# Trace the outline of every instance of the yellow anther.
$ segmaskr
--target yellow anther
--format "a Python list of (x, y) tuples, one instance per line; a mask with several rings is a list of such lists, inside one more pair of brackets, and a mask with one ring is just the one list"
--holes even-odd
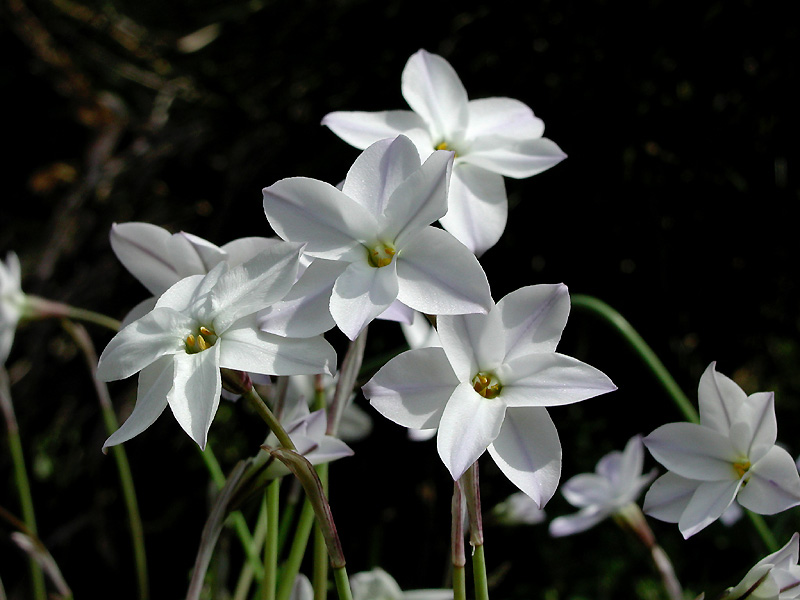
[(732, 464), (734, 470), (739, 478), (741, 478), (748, 472), (751, 467), (751, 462), (747, 459), (743, 459)]
[(209, 346), (205, 339), (202, 335), (198, 335), (197, 338), (197, 345), (200, 350), (201, 351), (206, 350)]
[(435, 147), (436, 150), (449, 150), (449, 148), (447, 142), (443, 141), (436, 146)]
[(210, 330), (203, 326), (202, 325), (199, 329), (200, 333), (205, 336), (210, 336), (215, 335), (213, 331)]
[(375, 267), (378, 268), (384, 267), (390, 264), (396, 252), (394, 248), (386, 244), (380, 244), (370, 249), (368, 255), (370, 264)]
[(482, 396), (488, 399), (492, 399), (498, 396), (502, 388), (500, 381), (492, 374), (478, 373), (472, 380), (474, 390)]
[(195, 344), (195, 339), (194, 335), (191, 334), (187, 336), (186, 341), (186, 345), (192, 348)]

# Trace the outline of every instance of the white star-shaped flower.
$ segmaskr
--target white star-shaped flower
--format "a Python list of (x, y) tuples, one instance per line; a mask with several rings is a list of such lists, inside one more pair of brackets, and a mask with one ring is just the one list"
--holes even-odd
[(363, 149), (378, 140), (404, 134), (414, 141), (423, 161), (436, 149), (453, 150), (456, 154), (450, 189), (449, 211), (440, 221), (443, 226), (478, 255), (495, 245), (505, 229), (508, 207), (503, 177), (525, 178), (550, 168), (567, 157), (555, 143), (543, 137), (544, 125), (528, 106), (517, 100), (499, 97), (469, 100), (465, 88), (451, 65), (440, 56), (419, 49), (408, 61), (402, 73), (402, 93), (412, 110), (395, 110), (379, 112), (334, 112), (325, 116), (322, 123), (351, 145)]
[(438, 316), (437, 325), (442, 346), (410, 350), (392, 359), (365, 385), (363, 391), (375, 408), (390, 420), (406, 427), (421, 429), (438, 427), (437, 440), (439, 454), (454, 479), (460, 478), (469, 466), (487, 449), (504, 474), (542, 507), (554, 492), (560, 475), (561, 449), (557, 433), (545, 407), (572, 403), (614, 390), (615, 386), (606, 375), (581, 361), (555, 352), (568, 316), (570, 305), (566, 286), (558, 284), (523, 287), (507, 295), (486, 314)]
[(754, 600), (793, 600), (800, 597), (800, 566), (798, 566), (798, 557), (800, 553), (800, 534), (795, 533), (790, 540), (783, 548), (759, 561), (746, 575), (738, 585), (727, 590), (723, 596), (723, 600), (736, 600), (740, 598), (746, 598)]
[(19, 260), (15, 252), (8, 252), (5, 263), (0, 260), (0, 367), (4, 364), (10, 352), (18, 323), (22, 315), (26, 301), (26, 297), (21, 288), (21, 273)]
[(491, 304), (488, 282), (481, 266), (467, 248), (447, 232), (429, 225), (446, 213), (448, 184), (452, 163), (452, 152), (435, 151), (421, 166), (418, 153), (407, 136), (375, 142), (359, 156), (350, 169), (341, 189), (317, 180), (297, 177), (281, 180), (263, 190), (265, 214), (276, 233), (285, 240), (305, 243), (303, 253), (311, 257), (340, 263), (343, 267), (333, 286), (329, 302), (330, 313), (337, 325), (350, 339), (354, 339), (368, 323), (386, 310), (395, 300), (427, 314), (450, 314), (486, 312)]

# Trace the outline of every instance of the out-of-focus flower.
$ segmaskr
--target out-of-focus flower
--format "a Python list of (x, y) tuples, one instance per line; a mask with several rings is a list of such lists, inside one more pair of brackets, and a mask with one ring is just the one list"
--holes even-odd
[(477, 259), (448, 232), (429, 226), (447, 211), (447, 189), (452, 163), (452, 153), (436, 151), (421, 166), (418, 153), (407, 136), (378, 141), (366, 149), (350, 168), (341, 190), (321, 181), (297, 177), (282, 180), (263, 190), (265, 214), (276, 233), (286, 241), (306, 243), (303, 252), (311, 257), (336, 261), (346, 266), (336, 279), (330, 298), (330, 312), (337, 325), (352, 341), (365, 326), (397, 300), (409, 307), (430, 314), (461, 314), (487, 311), (491, 303), (488, 281)]
[(5, 263), (0, 260), (0, 365), (3, 365), (8, 357), (14, 338), (18, 323), (23, 313), (26, 301), (26, 297), (21, 288), (21, 273), (19, 260), (15, 252), (8, 252)]
[(354, 600), (452, 600), (454, 592), (450, 589), (435, 589), (415, 590), (403, 592), (395, 580), (384, 569), (376, 568), (371, 571), (356, 573), (350, 580)]
[(222, 262), (205, 274), (186, 277), (168, 289), (158, 300), (153, 310), (121, 330), (109, 343), (99, 359), (98, 378), (104, 381), (123, 379), (140, 371), (137, 400), (133, 413), (105, 443), (104, 448), (126, 441), (148, 428), (168, 405), (182, 427), (201, 448), (205, 447), (208, 431), (218, 406), (221, 389), (220, 368), (265, 374), (284, 375), (331, 372), (335, 364), (335, 350), (320, 336), (305, 339), (285, 338), (259, 331), (256, 321), (257, 312), (284, 297), (295, 280), (301, 245), (284, 243), (265, 250), (244, 264), (232, 267)]
[(736, 600), (740, 598), (763, 600), (793, 600), (800, 597), (800, 568), (798, 564), (800, 534), (795, 533), (790, 540), (783, 548), (759, 561), (746, 575), (738, 585), (726, 591), (723, 600)]
[(439, 455), (455, 480), (487, 449), (503, 473), (541, 507), (554, 493), (561, 470), (561, 447), (555, 427), (545, 407), (573, 403), (617, 389), (608, 377), (598, 370), (578, 360), (555, 352), (569, 313), (569, 296), (566, 286), (558, 284), (523, 287), (507, 295), (485, 315), (438, 316), (437, 323), (441, 347), (410, 350), (392, 359), (364, 387), (364, 392), (376, 409), (389, 419), (406, 427), (421, 429), (438, 427), (437, 442)]
[(704, 528), (719, 517), (735, 499), (745, 508), (760, 514), (774, 514), (800, 504), (800, 476), (794, 461), (787, 451), (776, 445), (777, 427), (773, 392), (761, 392), (747, 396), (735, 382), (715, 370), (715, 363), (711, 363), (701, 378), (698, 393), (701, 424), (674, 423), (661, 426), (643, 440), (652, 455), (670, 471), (656, 480), (646, 494), (644, 508), (646, 513), (661, 520), (678, 523), (681, 532), (686, 539)]
[(440, 223), (475, 253), (479, 255), (494, 245), (500, 238), (506, 226), (508, 207), (503, 177), (525, 178), (550, 168), (567, 157), (555, 143), (543, 137), (544, 125), (528, 106), (514, 99), (497, 97), (469, 101), (466, 90), (452, 66), (440, 56), (419, 49), (408, 61), (402, 73), (402, 94), (413, 111), (399, 110), (376, 112), (334, 112), (325, 116), (322, 123), (351, 145), (363, 149), (380, 139), (406, 135), (414, 142), (423, 161), (436, 149), (453, 150), (456, 154), (450, 189), (449, 210)]
[(628, 505), (635, 502), (644, 487), (652, 481), (655, 476), (655, 470), (646, 475), (642, 475), (644, 452), (641, 436), (637, 435), (630, 439), (623, 452), (615, 451), (604, 456), (597, 464), (595, 473), (585, 473), (574, 476), (562, 486), (562, 492), (568, 502), (581, 510), (574, 515), (564, 516), (554, 519), (550, 525), (550, 533), (554, 536), (570, 535), (590, 528), (608, 516), (618, 513)]
[(542, 522), (546, 519), (546, 514), (544, 510), (538, 507), (534, 500), (526, 494), (522, 492), (515, 492), (503, 501), (498, 504), (492, 509), (491, 514), (500, 524), (512, 526), (521, 524), (528, 525), (537, 524)]

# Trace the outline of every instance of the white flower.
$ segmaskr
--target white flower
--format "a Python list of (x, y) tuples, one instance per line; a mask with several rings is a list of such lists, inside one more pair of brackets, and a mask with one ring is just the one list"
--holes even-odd
[(506, 225), (508, 208), (503, 176), (522, 178), (534, 175), (555, 165), (566, 157), (556, 144), (543, 137), (544, 125), (524, 103), (513, 99), (497, 97), (469, 101), (461, 81), (452, 66), (442, 57), (420, 50), (408, 60), (402, 74), (402, 94), (413, 111), (397, 110), (378, 112), (334, 112), (325, 116), (322, 123), (351, 145), (363, 149), (378, 140), (404, 134), (414, 141), (423, 161), (436, 149), (448, 149), (456, 153), (447, 215), (440, 220), (442, 225), (479, 256), (500, 239)]
[(15, 252), (8, 252), (5, 263), (0, 260), (0, 366), (4, 365), (9, 354), (14, 338), (17, 325), (24, 311), (26, 297), (21, 288), (21, 273), (19, 260)]
[(437, 442), (439, 454), (454, 479), (458, 479), (475, 460), (487, 449), (504, 474), (541, 507), (553, 495), (560, 475), (561, 449), (557, 433), (545, 407), (572, 403), (617, 389), (603, 373), (580, 361), (554, 352), (569, 314), (569, 296), (566, 286), (558, 284), (524, 287), (507, 295), (485, 315), (438, 316), (437, 323), (442, 346), (410, 350), (392, 359), (364, 386), (364, 392), (376, 409), (389, 419), (403, 426), (420, 429), (438, 427)]
[(104, 381), (123, 379), (140, 371), (136, 406), (130, 417), (105, 443), (104, 447), (121, 443), (137, 435), (152, 424), (168, 404), (182, 428), (203, 448), (211, 422), (217, 410), (221, 388), (220, 368), (265, 374), (284, 375), (330, 372), (335, 363), (335, 351), (321, 336), (305, 339), (285, 338), (262, 332), (256, 326), (256, 312), (285, 296), (295, 279), (301, 246), (294, 244), (281, 244), (266, 250), (244, 264), (233, 267), (221, 262), (206, 275), (194, 275), (183, 279), (168, 289), (158, 300), (153, 310), (124, 328), (111, 340), (101, 356), (98, 367), (98, 378)]
[(396, 300), (414, 309), (430, 314), (449, 314), (485, 312), (491, 304), (488, 281), (476, 258), (449, 233), (429, 226), (447, 211), (447, 184), (452, 163), (452, 152), (434, 152), (422, 166), (412, 142), (403, 135), (391, 140), (380, 140), (365, 150), (350, 168), (341, 190), (321, 181), (296, 177), (282, 180), (264, 189), (264, 209), (271, 226), (284, 240), (306, 243), (303, 252), (312, 257), (336, 261), (346, 266), (335, 282), (329, 303), (331, 314), (338, 327), (353, 340), (369, 322), (382, 313)]
[(736, 587), (728, 589), (723, 597), (724, 600), (734, 600), (744, 597), (755, 600), (791, 600), (800, 597), (800, 568), (798, 564), (800, 534), (795, 533), (790, 540), (783, 548), (759, 561)]
[(353, 600), (453, 600), (453, 589), (437, 589), (415, 590), (403, 592), (395, 580), (385, 571), (379, 568), (375, 568), (370, 571), (357, 573), (350, 578)]
[(586, 530), (635, 501), (645, 486), (652, 481), (655, 475), (654, 471), (647, 475), (642, 475), (644, 452), (641, 436), (637, 435), (630, 439), (623, 452), (615, 451), (604, 456), (597, 464), (595, 473), (585, 473), (574, 476), (563, 485), (562, 492), (568, 502), (581, 510), (574, 515), (559, 517), (553, 520), (550, 525), (550, 533), (554, 536), (569, 535)]
[(777, 427), (773, 392), (754, 393), (748, 397), (734, 381), (715, 371), (715, 363), (711, 363), (701, 378), (698, 393), (701, 424), (674, 423), (661, 426), (643, 440), (652, 455), (670, 471), (655, 481), (645, 497), (644, 509), (647, 514), (665, 521), (678, 523), (681, 532), (686, 539), (704, 528), (719, 517), (735, 499), (745, 508), (761, 514), (774, 514), (800, 504), (800, 476), (794, 461), (786, 450), (776, 445)]
[(532, 498), (522, 492), (515, 492), (493, 508), (491, 514), (500, 524), (513, 526), (521, 524), (530, 525), (537, 524), (544, 521), (546, 517), (545, 511), (538, 506)]

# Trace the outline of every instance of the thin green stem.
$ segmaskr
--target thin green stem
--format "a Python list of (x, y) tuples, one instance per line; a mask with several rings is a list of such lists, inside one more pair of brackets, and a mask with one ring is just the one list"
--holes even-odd
[(661, 361), (641, 336), (633, 327), (620, 313), (604, 302), (592, 296), (577, 294), (571, 296), (572, 306), (581, 309), (586, 310), (602, 318), (619, 332), (650, 369), (686, 419), (694, 423), (699, 423), (699, 416), (693, 405)]
[(466, 561), (464, 549), (463, 510), (463, 498), (459, 481), (454, 481), (454, 490), (451, 503), (451, 556), (453, 568), (453, 582), (454, 600), (466, 600), (466, 580), (465, 567)]
[(307, 547), (309, 536), (314, 523), (315, 514), (313, 507), (308, 499), (306, 499), (301, 510), (288, 558), (284, 564), (280, 583), (278, 589), (277, 600), (289, 600), (294, 583), (295, 578), (298, 572)]
[(254, 388), (251, 387), (249, 391), (243, 395), (246, 399), (255, 409), (268, 426), (271, 431), (275, 434), (283, 448), (293, 450), (297, 450), (281, 424), (266, 404), (261, 398)]
[(770, 553), (776, 552), (780, 547), (777, 541), (761, 515), (748, 510), (747, 511), (748, 517), (758, 532), (762, 540)]
[(31, 295), (26, 295), (26, 303), (24, 309), (23, 318), (30, 319), (59, 318), (87, 322), (102, 326), (116, 332), (121, 328), (121, 322), (106, 315), (89, 310), (75, 307), (62, 303)]
[[(314, 531), (313, 562), (313, 578), (314, 600), (326, 600), (327, 596), (328, 580), (328, 555), (326, 541), (322, 531), (318, 525)], [(327, 491), (328, 469), (328, 463), (315, 467), (324, 489)]]
[(454, 600), (466, 600), (467, 597), (466, 592), (466, 577), (465, 566), (454, 566), (453, 573), (453, 584)]
[(280, 479), (277, 479), (268, 484), (266, 498), (267, 524), (267, 535), (264, 547), (264, 576), (262, 588), (262, 600), (275, 600), (277, 584), (278, 542), (280, 483)]
[[(4, 414), (7, 428), (9, 446), (14, 472), (14, 477), (21, 508), (23, 520), (25, 525), (32, 534), (37, 535), (36, 521), (33, 501), (26, 469), (22, 444), (10, 394), (10, 385), (5, 367), (0, 364), (0, 408)], [(46, 589), (43, 571), (32, 556), (29, 561), (29, 568), (35, 600), (46, 600)]]
[(472, 555), (473, 571), (473, 576), (476, 600), (489, 600), (488, 587), (488, 581), (486, 572), (486, 568), (484, 552), (484, 544), (474, 546)]
[(333, 568), (334, 579), (338, 594), (339, 600), (352, 600), (352, 594), (345, 565)]

